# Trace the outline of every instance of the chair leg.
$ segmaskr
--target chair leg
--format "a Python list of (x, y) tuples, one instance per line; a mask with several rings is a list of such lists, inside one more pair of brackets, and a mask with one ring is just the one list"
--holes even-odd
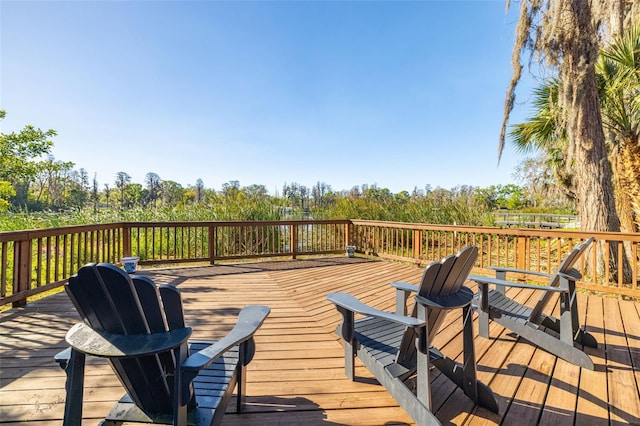
[(489, 314), (484, 311), (479, 309), (477, 312), (478, 314), (478, 334), (482, 337), (488, 339), (490, 338), (489, 327)]
[(464, 350), (463, 359), (463, 389), (466, 395), (476, 402), (478, 401), (475, 350), (474, 342), (473, 323), (472, 310), (470, 306), (465, 306), (463, 309), (463, 314), (462, 318), (463, 322), (463, 346)]
[(66, 384), (66, 397), (63, 426), (79, 426), (82, 422), (82, 414), (83, 392), (84, 376), (85, 354), (72, 349), (68, 363), (65, 370), (67, 375)]
[(599, 347), (597, 341), (593, 335), (581, 329), (577, 332), (575, 339), (576, 342), (585, 346), (595, 348)]
[(489, 339), (490, 338), (489, 331), (489, 303), (488, 299), (489, 295), (488, 293), (489, 291), (487, 283), (478, 283), (478, 293), (476, 297), (478, 320), (478, 333), (481, 337)]
[(416, 393), (417, 399), (427, 407), (430, 412), (433, 408), (432, 403), (431, 377), (430, 366), (430, 357), (431, 349), (429, 339), (429, 323), (427, 319), (428, 310), (424, 305), (416, 304), (418, 319), (424, 320), (427, 325), (417, 330), (417, 334), (415, 340), (417, 369), (416, 386)]
[(249, 356), (248, 350), (251, 349), (255, 350), (255, 344), (252, 338), (250, 340), (241, 344), (239, 348), (239, 358), (237, 370), (236, 399), (236, 410), (238, 414), (242, 414), (246, 399), (246, 365), (248, 364), (248, 360), (253, 357), (253, 355)]
[(354, 323), (354, 313), (339, 306), (336, 309), (342, 314), (343, 318), (342, 324), (338, 327), (336, 331), (342, 338), (344, 342), (345, 366), (345, 375), (353, 381), (355, 378), (355, 360), (356, 354), (354, 345), (357, 344), (355, 340)]
[(355, 359), (356, 355), (353, 343), (354, 342), (346, 341), (344, 343), (345, 365), (345, 375), (353, 381), (355, 378)]
[(192, 386), (192, 380), (198, 374), (191, 371), (186, 372), (180, 367), (187, 357), (188, 349), (186, 343), (173, 350), (176, 364), (174, 379), (174, 390), (173, 413), (173, 424), (177, 426), (186, 426), (187, 422), (187, 406), (190, 396), (190, 390)]

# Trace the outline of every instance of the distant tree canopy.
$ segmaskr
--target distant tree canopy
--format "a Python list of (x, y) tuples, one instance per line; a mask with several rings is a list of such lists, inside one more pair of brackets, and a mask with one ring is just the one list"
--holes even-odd
[(281, 194), (270, 195), (265, 186), (260, 184), (242, 185), (236, 179), (223, 183), (219, 191), (205, 187), (204, 181), (199, 179), (191, 186), (184, 187), (178, 182), (163, 179), (157, 172), (147, 172), (143, 183), (134, 182), (126, 171), (117, 171), (112, 182), (101, 185), (96, 174), (91, 181), (86, 169), (74, 170), (74, 163), (57, 160), (51, 155), (53, 129), (45, 133), (28, 125), (20, 134), (1, 135), (2, 163), (0, 178), (0, 211), (11, 209), (18, 212), (27, 207), (26, 211), (74, 211), (80, 216), (91, 212), (98, 221), (102, 216), (108, 221), (134, 219), (153, 220), (165, 217), (175, 220), (274, 220), (286, 218), (310, 218), (322, 219), (343, 218), (479, 225), (491, 224), (490, 211), (501, 208), (522, 209), (535, 205), (527, 182), (522, 186), (512, 184), (491, 186), (487, 188), (464, 186), (449, 189), (426, 187), (393, 193), (387, 188), (369, 184), (358, 185), (346, 190), (336, 191), (328, 183), (318, 181), (312, 188), (296, 182), (284, 183)]

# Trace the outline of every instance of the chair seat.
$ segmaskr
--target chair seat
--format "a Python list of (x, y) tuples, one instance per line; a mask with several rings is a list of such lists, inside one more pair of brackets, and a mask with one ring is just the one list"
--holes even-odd
[(354, 325), (354, 329), (358, 341), (363, 348), (374, 359), (385, 368), (395, 363), (396, 359), (403, 336), (405, 332), (405, 328), (402, 324), (394, 323), (381, 318), (371, 317), (355, 321)]
[(528, 324), (536, 329), (538, 325), (529, 321), (532, 310), (531, 308), (519, 303), (508, 297), (503, 293), (493, 289), (488, 292), (490, 311), (490, 319), (497, 319), (503, 317), (508, 317), (523, 324)]
[[(237, 379), (236, 370), (239, 360), (238, 347), (234, 347), (197, 375), (193, 382), (195, 390), (197, 409), (189, 412), (187, 419), (187, 425), (212, 424), (214, 418), (218, 417), (222, 414), (215, 415), (218, 408), (225, 410), (230, 394), (229, 390), (235, 387)], [(126, 393), (112, 409), (105, 420), (116, 422), (143, 422), (161, 424), (173, 424), (173, 418), (169, 415), (150, 415), (142, 411)], [(189, 353), (197, 352), (216, 342), (214, 341), (195, 340), (189, 342)]]

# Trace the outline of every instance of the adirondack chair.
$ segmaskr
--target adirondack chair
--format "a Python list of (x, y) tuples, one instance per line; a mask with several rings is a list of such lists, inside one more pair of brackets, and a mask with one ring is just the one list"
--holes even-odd
[[(385, 312), (366, 305), (353, 296), (345, 293), (331, 293), (327, 299), (335, 304), (344, 319), (336, 331), (344, 341), (346, 375), (351, 379), (355, 379), (354, 359), (356, 355), (418, 425), (439, 424), (438, 420), (432, 412), (431, 365), (439, 370), (459, 387), (475, 402), (493, 411), (498, 412), (498, 406), (492, 391), (485, 385), (477, 380), (473, 332), (471, 302), (474, 296), (471, 290), (463, 285), (476, 260), (478, 252), (477, 247), (470, 246), (465, 248), (455, 255), (448, 256), (440, 262), (434, 262), (426, 267), (419, 286), (401, 282), (391, 283), (396, 289), (396, 313)], [(462, 308), (464, 356), (462, 364), (454, 362), (431, 344), (448, 311), (457, 308)], [(407, 316), (407, 303), (411, 293), (415, 294), (412, 312)], [(365, 315), (360, 319), (354, 320), (355, 314)]]
[(179, 290), (171, 286), (156, 286), (152, 280), (143, 276), (130, 276), (114, 265), (104, 263), (85, 265), (65, 284), (65, 289), (84, 322), (74, 325), (65, 336), (70, 347), (56, 355), (56, 360), (67, 373), (64, 425), (80, 425), (82, 420), (82, 408), (85, 356), (89, 355), (106, 358), (127, 392), (100, 424), (117, 426), (123, 422), (139, 422), (181, 425), (192, 424), (219, 424), (235, 387), (237, 386), (237, 411), (241, 412), (244, 401), (246, 366), (255, 354), (254, 333), (262, 324), (270, 310), (264, 306), (248, 306), (241, 310), (235, 328), (219, 341), (188, 340), (192, 329), (185, 326)]
[[(592, 370), (594, 369), (593, 360), (576, 345), (582, 345), (597, 348), (598, 344), (595, 338), (580, 327), (576, 294), (576, 280), (581, 279), (581, 273), (572, 267), (595, 238), (591, 237), (571, 250), (564, 259), (554, 274), (550, 274), (509, 268), (492, 267), (496, 272), (496, 278), (472, 275), (468, 277), (478, 283), (477, 307), (479, 320), (479, 335), (489, 339), (489, 319), (496, 322), (549, 352), (578, 366)], [(505, 293), (505, 287), (530, 289), (542, 292), (540, 299), (533, 308), (521, 304), (508, 297)], [(546, 286), (533, 285), (506, 281), (506, 273), (515, 273), (546, 277), (550, 280)], [(556, 318), (551, 315), (551, 301), (555, 300), (554, 295), (560, 298), (560, 317)], [(489, 289), (489, 285), (495, 285), (496, 289)]]

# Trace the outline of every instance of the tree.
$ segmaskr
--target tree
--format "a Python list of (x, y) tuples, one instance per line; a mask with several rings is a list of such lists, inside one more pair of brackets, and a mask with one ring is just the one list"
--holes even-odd
[(185, 191), (183, 187), (178, 182), (168, 180), (162, 182), (162, 191), (164, 204), (167, 206), (174, 207), (182, 203), (183, 201)]
[(575, 208), (574, 198), (570, 196), (566, 193), (565, 188), (558, 184), (556, 176), (550, 167), (544, 153), (535, 156), (527, 158), (517, 166), (513, 174), (514, 178), (523, 184), (523, 191), (529, 204), (535, 208), (540, 207), (547, 207), (574, 212)]
[(199, 178), (196, 182), (195, 189), (195, 200), (198, 204), (203, 200), (204, 194), (204, 185), (203, 180)]
[(530, 154), (534, 152), (543, 152), (545, 166), (552, 173), (555, 183), (565, 191), (567, 197), (575, 200), (575, 191), (573, 163), (567, 163), (568, 151), (567, 131), (562, 125), (561, 113), (558, 104), (559, 83), (557, 78), (552, 78), (547, 80), (533, 90), (533, 98), (534, 114), (528, 118), (525, 122), (512, 125), (509, 136), (517, 151), (524, 154)]
[(232, 180), (222, 185), (222, 192), (225, 197), (227, 197), (232, 198), (237, 196), (240, 190), (240, 185), (239, 181), (235, 180)]
[(88, 193), (79, 186), (75, 185), (69, 190), (69, 194), (65, 197), (64, 208), (70, 207), (80, 211), (84, 208), (87, 202), (88, 197)]
[(243, 190), (249, 198), (254, 201), (266, 200), (268, 197), (268, 189), (263, 185), (253, 184), (243, 188)]
[[(57, 160), (50, 154), (45, 161), (39, 162), (37, 167), (38, 172), (34, 180), (37, 184), (35, 198), (36, 207), (45, 206), (51, 209), (64, 209), (66, 200), (70, 194), (66, 190), (79, 186), (77, 176), (74, 182), (74, 174), (73, 169), (74, 163)], [(79, 200), (78, 194), (74, 194), (75, 200)]]
[(147, 192), (147, 199), (145, 204), (153, 203), (154, 208), (156, 205), (156, 201), (162, 197), (162, 191), (163, 187), (161, 178), (156, 173), (148, 172), (145, 177), (145, 181)]
[[(14, 205), (27, 205), (30, 184), (35, 178), (40, 169), (41, 161), (37, 158), (50, 153), (53, 143), (50, 139), (58, 134), (53, 130), (44, 131), (27, 124), (18, 134), (14, 132), (9, 134), (0, 133), (0, 181), (8, 182), (13, 186), (15, 193)], [(0, 120), (4, 119), (6, 115), (5, 110), (0, 110)]]
[[(462, 199), (474, 199), (492, 210), (503, 208), (512, 209), (520, 209), (524, 207), (526, 202), (523, 188), (514, 184), (509, 184), (505, 185), (492, 185), (486, 188), (465, 188), (459, 191), (458, 197)], [(450, 195), (456, 195), (454, 191), (450, 191)]]
[(97, 174), (94, 173), (90, 198), (93, 204), (94, 214), (97, 213), (98, 206), (99, 200), (99, 187), (97, 178)]
[(120, 208), (124, 208), (126, 199), (125, 194), (126, 187), (131, 183), (131, 177), (125, 172), (118, 172), (116, 175), (115, 186), (120, 192)]
[(89, 192), (89, 180), (88, 173), (84, 168), (80, 168), (78, 172), (78, 178), (77, 182), (85, 192)]
[(311, 196), (314, 201), (314, 206), (317, 207), (326, 208), (331, 204), (335, 203), (335, 195), (332, 190), (331, 186), (324, 182), (320, 182), (318, 181), (311, 191)]
[(14, 188), (9, 182), (5, 181), (0, 181), (0, 213), (4, 212), (9, 208), (10, 204), (8, 200), (16, 194)]
[(112, 189), (111, 189), (107, 183), (105, 183), (104, 186), (104, 193), (106, 201), (106, 205), (108, 209), (109, 206), (109, 202)]
[(512, 59), (514, 71), (505, 102), (505, 114), (498, 152), (503, 150), (507, 122), (515, 100), (515, 89), (520, 79), (522, 68), (519, 55), (530, 47), (532, 55), (537, 54), (545, 58), (552, 67), (558, 69), (559, 83), (559, 104), (563, 114), (562, 119), (566, 124), (569, 157), (568, 162), (576, 162), (575, 179), (579, 213), (583, 230), (607, 231), (620, 231), (620, 224), (616, 213), (611, 176), (611, 167), (608, 161), (599, 102), (595, 70), (599, 42), (598, 27), (594, 21), (602, 17), (593, 15), (592, 2), (581, 0), (551, 0), (544, 2), (526, 0), (521, 3), (520, 15)]
[(143, 194), (145, 190), (141, 184), (137, 183), (127, 183), (124, 187), (125, 196), (123, 208), (130, 208), (134, 206), (143, 204)]
[(601, 52), (596, 67), (599, 85), (603, 123), (607, 132), (610, 156), (614, 171), (614, 187), (616, 191), (616, 204), (621, 221), (622, 229), (629, 232), (640, 232), (640, 25), (634, 25), (613, 39)]

